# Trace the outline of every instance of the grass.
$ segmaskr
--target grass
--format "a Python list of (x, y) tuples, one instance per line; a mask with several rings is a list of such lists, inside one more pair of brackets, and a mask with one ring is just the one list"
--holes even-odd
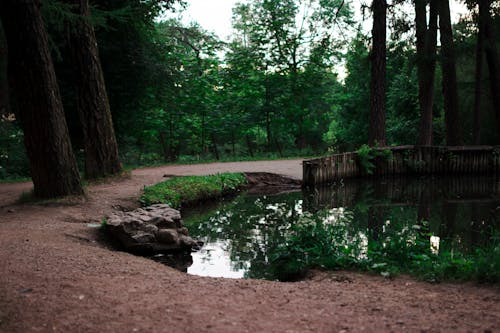
[(198, 202), (205, 201), (220, 197), (237, 191), (246, 184), (246, 177), (241, 173), (225, 173), (216, 175), (204, 176), (175, 177), (160, 183), (144, 188), (144, 193), (140, 199), (141, 203), (145, 206), (160, 203), (165, 203), (174, 208), (178, 209), (184, 206), (191, 205)]

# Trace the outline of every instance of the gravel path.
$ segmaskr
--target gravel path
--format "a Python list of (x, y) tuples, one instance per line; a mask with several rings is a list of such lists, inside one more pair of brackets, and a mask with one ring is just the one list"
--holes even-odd
[(273, 172), (297, 178), (301, 176), (300, 160), (287, 160), (158, 167), (134, 170), (130, 178), (89, 186), (87, 200), (75, 199), (57, 203), (15, 205), (16, 198), (32, 187), (29, 183), (0, 184), (0, 332), (246, 332), (500, 332), (500, 290), (496, 287), (471, 284), (429, 284), (402, 277), (391, 280), (380, 277), (348, 272), (318, 273), (310, 280), (294, 283), (197, 277), (184, 274), (152, 261), (121, 252), (113, 252), (98, 243), (96, 230), (88, 227), (88, 223), (97, 223), (114, 209), (137, 207), (137, 198), (142, 187), (162, 180), (164, 175), (183, 175), (206, 174), (225, 171)]

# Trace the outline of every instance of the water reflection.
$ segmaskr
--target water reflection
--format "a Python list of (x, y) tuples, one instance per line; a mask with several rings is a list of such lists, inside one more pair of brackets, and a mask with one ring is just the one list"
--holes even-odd
[[(280, 274), (291, 261), (296, 260), (293, 250), (283, 251), (284, 247), (293, 243), (297, 238), (295, 226), (314, 223), (329, 226), (328, 246), (334, 243), (337, 256), (345, 253), (346, 259), (369, 260), (369, 251), (380, 250), (393, 245), (395, 241), (414, 246), (423, 236), (427, 239), (427, 249), (436, 254), (444, 248), (469, 254), (490, 241), (493, 233), (500, 231), (500, 183), (498, 178), (474, 177), (448, 178), (440, 177), (415, 179), (353, 180), (305, 191), (272, 196), (257, 196), (243, 195), (229, 202), (224, 202), (205, 211), (187, 212), (184, 218), (192, 236), (203, 240), (206, 244), (201, 251), (193, 254), (193, 264), (187, 269), (188, 273), (199, 275), (272, 279), (281, 278)], [(317, 229), (311, 229), (311, 247), (321, 246)], [(308, 251), (301, 248), (301, 261), (308, 260)]]

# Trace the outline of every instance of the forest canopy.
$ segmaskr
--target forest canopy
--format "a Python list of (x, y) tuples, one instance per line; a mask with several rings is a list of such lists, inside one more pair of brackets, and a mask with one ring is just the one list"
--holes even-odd
[[(358, 1), (338, 0), (243, 0), (233, 8), (233, 34), (225, 41), (195, 23), (187, 25), (174, 18), (166, 19), (164, 13), (184, 4), (177, 1), (141, 0), (33, 0), (47, 35), (47, 42), (75, 159), (87, 176), (112, 174), (121, 171), (120, 162), (134, 166), (177, 161), (186, 162), (211, 159), (305, 156), (353, 150), (366, 143), (388, 145), (421, 144), (428, 145), (499, 144), (498, 67), (498, 39), (495, 34), (500, 31), (500, 3), (491, 0), (465, 1), (469, 12), (449, 27), (449, 4), (447, 0), (377, 0), (362, 6)], [(0, 37), (0, 179), (8, 179), (33, 175), (24, 143), (27, 127), (21, 126), (23, 97), (8, 77), (12, 71), (6, 54), (17, 51), (8, 15), (14, 8), (10, 0), (2, 4)], [(82, 110), (91, 109), (95, 99), (102, 102), (95, 112), (97, 119), (109, 119), (109, 124), (93, 132), (93, 124)], [(90, 150), (98, 145), (117, 147), (103, 153), (96, 149), (92, 156)], [(107, 133), (113, 131), (100, 144), (93, 141), (97, 133)], [(366, 20), (374, 21), (372, 30), (363, 29)], [(87, 59), (101, 59), (90, 67)]]

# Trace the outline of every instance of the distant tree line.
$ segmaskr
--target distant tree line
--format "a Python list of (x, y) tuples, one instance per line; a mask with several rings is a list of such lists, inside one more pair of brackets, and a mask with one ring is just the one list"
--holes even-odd
[(308, 155), (355, 149), (363, 144), (380, 145), (418, 144), (427, 145), (500, 144), (499, 40), (495, 35), (500, 29), (500, 4), (491, 0), (467, 0), (468, 13), (452, 27), (449, 0), (374, 0), (363, 12), (373, 18), (372, 33), (365, 33), (354, 17), (354, 3), (343, 0), (245, 0), (233, 8), (233, 34), (226, 42), (195, 24), (187, 26), (174, 19), (157, 19), (177, 2), (156, 0), (66, 0), (3, 0), (0, 5), (0, 106), (2, 116), (0, 127), (0, 179), (31, 174), (37, 196), (51, 196), (82, 192), (77, 163), (89, 179), (121, 173), (121, 161), (133, 165), (179, 161), (270, 156)]

